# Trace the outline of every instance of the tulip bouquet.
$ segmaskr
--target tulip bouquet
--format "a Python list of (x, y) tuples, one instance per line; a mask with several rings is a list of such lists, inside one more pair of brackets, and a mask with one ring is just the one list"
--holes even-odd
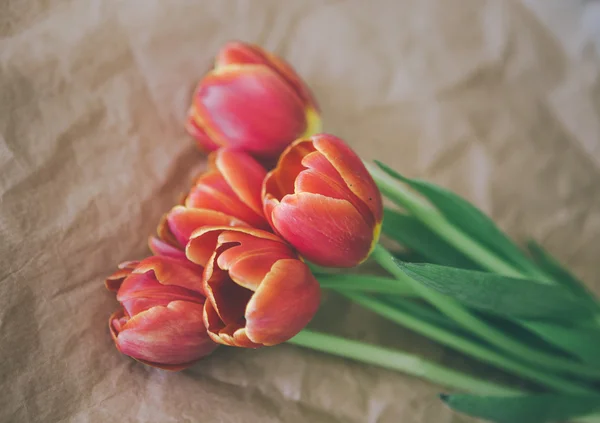
[[(208, 170), (195, 178), (188, 193), (159, 221), (157, 234), (148, 240), (153, 256), (123, 263), (105, 282), (122, 306), (109, 320), (110, 332), (119, 351), (147, 365), (172, 370), (184, 369), (222, 345), (246, 348), (272, 346), (286, 342), (422, 377), (460, 392), (439, 397), (457, 411), (502, 423), (532, 423), (572, 419), (600, 423), (600, 372), (600, 305), (584, 286), (536, 243), (530, 243), (527, 255), (476, 207), (446, 189), (422, 180), (409, 179), (381, 163), (365, 164), (342, 139), (321, 132), (319, 108), (306, 85), (286, 62), (256, 46), (231, 41), (218, 53), (214, 68), (198, 83), (185, 126), (202, 150), (210, 152)], [(384, 317), (447, 346), (530, 382), (527, 389), (505, 386), (429, 362), (417, 356), (305, 328), (319, 308), (322, 289), (331, 290)], [(378, 263), (382, 271), (372, 275), (354, 270), (367, 260)], [(381, 242), (401, 247), (387, 250)]]

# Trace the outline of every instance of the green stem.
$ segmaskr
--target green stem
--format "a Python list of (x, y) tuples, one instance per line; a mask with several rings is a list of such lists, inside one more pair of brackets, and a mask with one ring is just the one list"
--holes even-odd
[[(425, 379), (431, 382), (444, 386), (479, 395), (492, 395), (505, 396), (526, 394), (526, 392), (518, 389), (507, 387), (474, 377), (423, 359), (417, 356), (365, 343), (305, 329), (287, 342), (294, 345), (369, 364), (375, 365)], [(600, 423), (600, 415), (596, 414), (573, 419), (577, 423)]]
[(288, 343), (367, 363), (376, 365), (426, 379), (434, 383), (464, 391), (489, 395), (517, 395), (523, 393), (519, 390), (502, 386), (483, 380), (468, 375), (426, 360), (414, 355), (327, 334), (320, 333), (305, 329), (291, 339)]
[[(413, 193), (405, 186), (399, 183), (377, 166), (364, 162), (366, 166), (383, 194), (394, 202), (407, 210), (420, 220), (437, 234), (470, 258), (489, 270), (507, 276), (523, 278), (527, 276), (479, 243), (475, 241), (463, 232), (459, 230), (434, 208)], [(522, 265), (527, 267), (528, 273), (541, 282), (550, 282), (549, 277), (531, 263), (523, 261)]]
[(574, 392), (581, 392), (581, 387), (564, 379), (540, 371), (532, 367), (515, 361), (472, 340), (448, 331), (422, 319), (417, 318), (414, 314), (403, 310), (399, 307), (390, 306), (379, 300), (358, 294), (350, 293), (343, 293), (347, 298), (380, 315), (440, 343), (502, 369), (506, 370), (514, 374), (541, 384), (554, 390), (563, 391), (568, 389)]
[[(560, 358), (532, 348), (506, 335), (502, 332), (480, 320), (460, 304), (452, 299), (425, 286), (406, 275), (393, 261), (393, 257), (385, 248), (378, 244), (374, 250), (372, 256), (381, 266), (401, 281), (409, 285), (418, 293), (443, 313), (468, 330), (493, 345), (535, 366), (539, 366), (555, 372), (559, 371), (576, 375), (582, 378), (594, 380), (598, 378), (598, 372), (583, 365)], [(567, 392), (589, 392), (587, 388), (563, 390)]]
[(342, 274), (330, 275), (316, 275), (321, 287), (338, 290), (344, 292), (352, 292), (357, 291), (378, 294), (383, 294), (406, 297), (414, 297), (418, 294), (408, 285), (399, 283), (396, 279), (392, 278), (366, 275)]

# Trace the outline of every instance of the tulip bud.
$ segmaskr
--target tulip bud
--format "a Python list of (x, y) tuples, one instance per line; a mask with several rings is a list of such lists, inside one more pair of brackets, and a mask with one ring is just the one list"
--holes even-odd
[(294, 247), (304, 258), (321, 266), (334, 267), (354, 267), (366, 259), (378, 241), (383, 216), (381, 195), (375, 183), (356, 153), (340, 139), (331, 135), (321, 134), (297, 140), (283, 152), (275, 169), (268, 174), (263, 183), (262, 194), (265, 214), (274, 230)]
[(192, 235), (186, 249), (187, 258), (195, 263), (206, 265), (203, 278), (207, 299), (204, 310), (204, 319), (209, 335), (215, 342), (232, 346), (253, 348), (278, 344), (291, 338), (306, 326), (318, 309), (320, 298), (320, 288), (307, 265), (298, 259), (296, 254), (288, 244), (272, 233), (251, 228), (213, 228), (201, 228)]
[(117, 300), (122, 304), (122, 310), (116, 312), (109, 318), (109, 328), (117, 349), (121, 352), (145, 364), (169, 370), (180, 370), (190, 366), (196, 361), (212, 352), (217, 346), (208, 335), (203, 320), (203, 312), (205, 297), (202, 288), (202, 268), (184, 259), (154, 256), (138, 262), (128, 262), (121, 265), (119, 270), (108, 278), (105, 284), (109, 290), (117, 291)]
[(239, 42), (230, 42), (224, 46), (217, 56), (214, 69), (205, 76), (199, 83), (194, 94), (186, 125), (188, 132), (195, 137), (200, 148), (206, 151), (212, 151), (219, 147), (231, 147), (248, 152), (261, 159), (275, 159), (292, 141), (301, 136), (308, 136), (319, 131), (321, 125), (318, 108), (312, 94), (288, 63), (256, 46)]

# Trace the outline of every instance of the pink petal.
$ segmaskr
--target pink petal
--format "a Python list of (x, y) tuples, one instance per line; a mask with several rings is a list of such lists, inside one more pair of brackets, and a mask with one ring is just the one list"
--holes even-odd
[(269, 346), (284, 342), (291, 338), (306, 326), (317, 311), (320, 301), (320, 290), (319, 285), (306, 265), (297, 259), (285, 259), (277, 262), (266, 276), (246, 308), (246, 332), (249, 339), (253, 342)]
[(195, 113), (193, 105), (189, 110), (188, 116), (184, 125), (186, 130), (196, 141), (199, 149), (204, 152), (209, 152), (217, 150), (221, 146), (212, 140), (201, 126), (196, 122), (195, 117)]
[(327, 134), (321, 134), (311, 137), (315, 148), (322, 153), (338, 172), (346, 183), (351, 191), (359, 198), (363, 200), (371, 210), (377, 222), (381, 222), (383, 214), (383, 210), (381, 194), (374, 181), (362, 162), (359, 156), (342, 140), (334, 136)]
[(373, 214), (366, 202), (359, 198), (353, 193), (334, 167), (331, 164), (320, 152), (313, 152), (304, 157), (303, 164), (308, 168), (302, 171), (297, 177), (295, 183), (295, 193), (306, 192), (324, 195), (324, 196), (347, 201), (351, 203), (363, 217), (366, 223), (371, 226), (375, 226), (375, 219)]
[(178, 300), (185, 301), (203, 303), (205, 298), (201, 293), (178, 286), (174, 285), (164, 285), (157, 281), (153, 272), (147, 272), (142, 274), (138, 273), (133, 273), (125, 279), (118, 292), (117, 299), (121, 303), (128, 314), (133, 316), (152, 307), (161, 305), (166, 306), (172, 301)]
[(232, 64), (262, 64), (271, 68), (293, 88), (303, 100), (305, 104), (310, 105), (318, 110), (318, 107), (311, 92), (306, 85), (290, 65), (280, 57), (267, 51), (256, 45), (234, 41), (230, 41), (220, 51), (216, 60), (216, 66), (220, 67)]
[(184, 251), (179, 249), (155, 237), (149, 237), (148, 244), (150, 249), (154, 255), (170, 257), (174, 258), (185, 259), (185, 255)]
[(175, 301), (164, 307), (154, 307), (129, 319), (118, 332), (113, 323), (113, 330), (116, 334), (116, 345), (121, 352), (132, 357), (158, 367), (173, 366), (189, 365), (195, 361), (211, 353), (217, 346), (209, 337), (203, 322), (203, 304)]
[(262, 209), (256, 212), (244, 202), (232, 188), (220, 172), (213, 170), (201, 175), (196, 181), (185, 201), (185, 205), (190, 208), (194, 208), (214, 210), (236, 218), (251, 226), (264, 227), (268, 226), (262, 213)]
[(203, 268), (185, 259), (179, 259), (170, 257), (158, 256), (151, 256), (141, 261), (134, 271), (134, 273), (145, 273), (150, 271), (154, 272), (156, 279), (163, 285), (174, 285), (186, 288), (190, 290), (202, 293), (202, 276)]
[(287, 195), (273, 211), (273, 221), (276, 229), (302, 256), (318, 265), (330, 267), (353, 267), (359, 264), (367, 258), (370, 251), (375, 237), (374, 228), (366, 224), (362, 216), (353, 205), (346, 201), (325, 197), (317, 194), (305, 193)]
[(246, 65), (244, 66), (226, 66), (215, 70), (207, 75), (199, 85), (194, 101), (196, 112), (196, 123), (200, 123), (209, 136), (221, 144), (248, 152), (259, 157), (272, 157), (278, 155), (291, 142), (303, 133), (307, 126), (305, 106), (298, 95), (278, 74), (267, 67), (259, 65)]
[(180, 245), (185, 246), (188, 242), (191, 235), (195, 230), (207, 226), (248, 226), (244, 222), (234, 217), (230, 216), (218, 211), (206, 209), (192, 208), (181, 206), (176, 206), (167, 214), (167, 221), (170, 229)]
[(227, 272), (220, 269), (215, 264), (219, 252), (217, 251), (211, 258), (205, 270), (204, 277), (204, 287), (207, 297), (224, 325), (238, 325), (242, 327), (244, 323), (244, 311), (249, 299), (253, 295), (251, 291), (239, 285), (232, 281)]
[(261, 186), (266, 174), (266, 170), (254, 159), (248, 154), (230, 149), (220, 149), (216, 154), (215, 165), (229, 185), (239, 198), (257, 214), (262, 216), (261, 193)]
[(139, 262), (137, 261), (128, 261), (120, 264), (119, 263), (118, 270), (113, 273), (113, 274), (106, 278), (105, 283), (105, 287), (110, 291), (117, 292), (125, 279), (128, 277)]

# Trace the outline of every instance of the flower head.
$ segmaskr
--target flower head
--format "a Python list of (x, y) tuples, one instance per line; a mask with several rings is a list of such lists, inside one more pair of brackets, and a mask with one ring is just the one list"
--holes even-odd
[(192, 236), (186, 250), (187, 257), (193, 262), (206, 266), (203, 279), (207, 299), (204, 310), (204, 319), (209, 335), (215, 342), (228, 345), (253, 348), (281, 343), (296, 335), (311, 319), (316, 312), (320, 302), (320, 288), (307, 265), (298, 259), (296, 254), (288, 244), (272, 233), (250, 228), (209, 228), (198, 229)]
[(289, 64), (278, 57), (254, 45), (239, 42), (230, 42), (225, 45), (217, 56), (214, 69), (205, 76), (199, 83), (194, 94), (186, 125), (189, 133), (196, 138), (198, 144), (203, 150), (212, 151), (220, 147), (230, 147), (245, 151), (261, 159), (275, 159), (296, 137), (310, 135), (320, 130), (320, 119), (317, 105), (309, 90)]
[(319, 265), (333, 267), (353, 267), (367, 258), (378, 240), (383, 216), (381, 195), (374, 181), (355, 152), (340, 139), (331, 135), (319, 134), (314, 136), (297, 140), (283, 152), (277, 165), (265, 178), (262, 190), (264, 212), (274, 230), (297, 249), (301, 256)]
[(267, 171), (254, 159), (246, 153), (229, 149), (220, 149), (209, 156), (209, 168), (197, 178), (181, 205), (176, 206), (163, 216), (157, 228), (157, 237), (149, 238), (149, 245), (154, 254), (181, 258), (185, 257), (184, 249), (193, 231), (205, 226), (251, 226), (268, 230), (269, 225), (264, 216), (261, 203), (261, 185)]
[(117, 292), (117, 299), (121, 304), (122, 308), (109, 317), (109, 328), (117, 349), (121, 352), (139, 361), (152, 366), (170, 370), (179, 370), (188, 367), (198, 360), (212, 352), (217, 346), (209, 337), (203, 320), (203, 311), (205, 300), (202, 281), (202, 268), (184, 259), (153, 256), (139, 262), (126, 262), (112, 275), (105, 282), (107, 289)]

